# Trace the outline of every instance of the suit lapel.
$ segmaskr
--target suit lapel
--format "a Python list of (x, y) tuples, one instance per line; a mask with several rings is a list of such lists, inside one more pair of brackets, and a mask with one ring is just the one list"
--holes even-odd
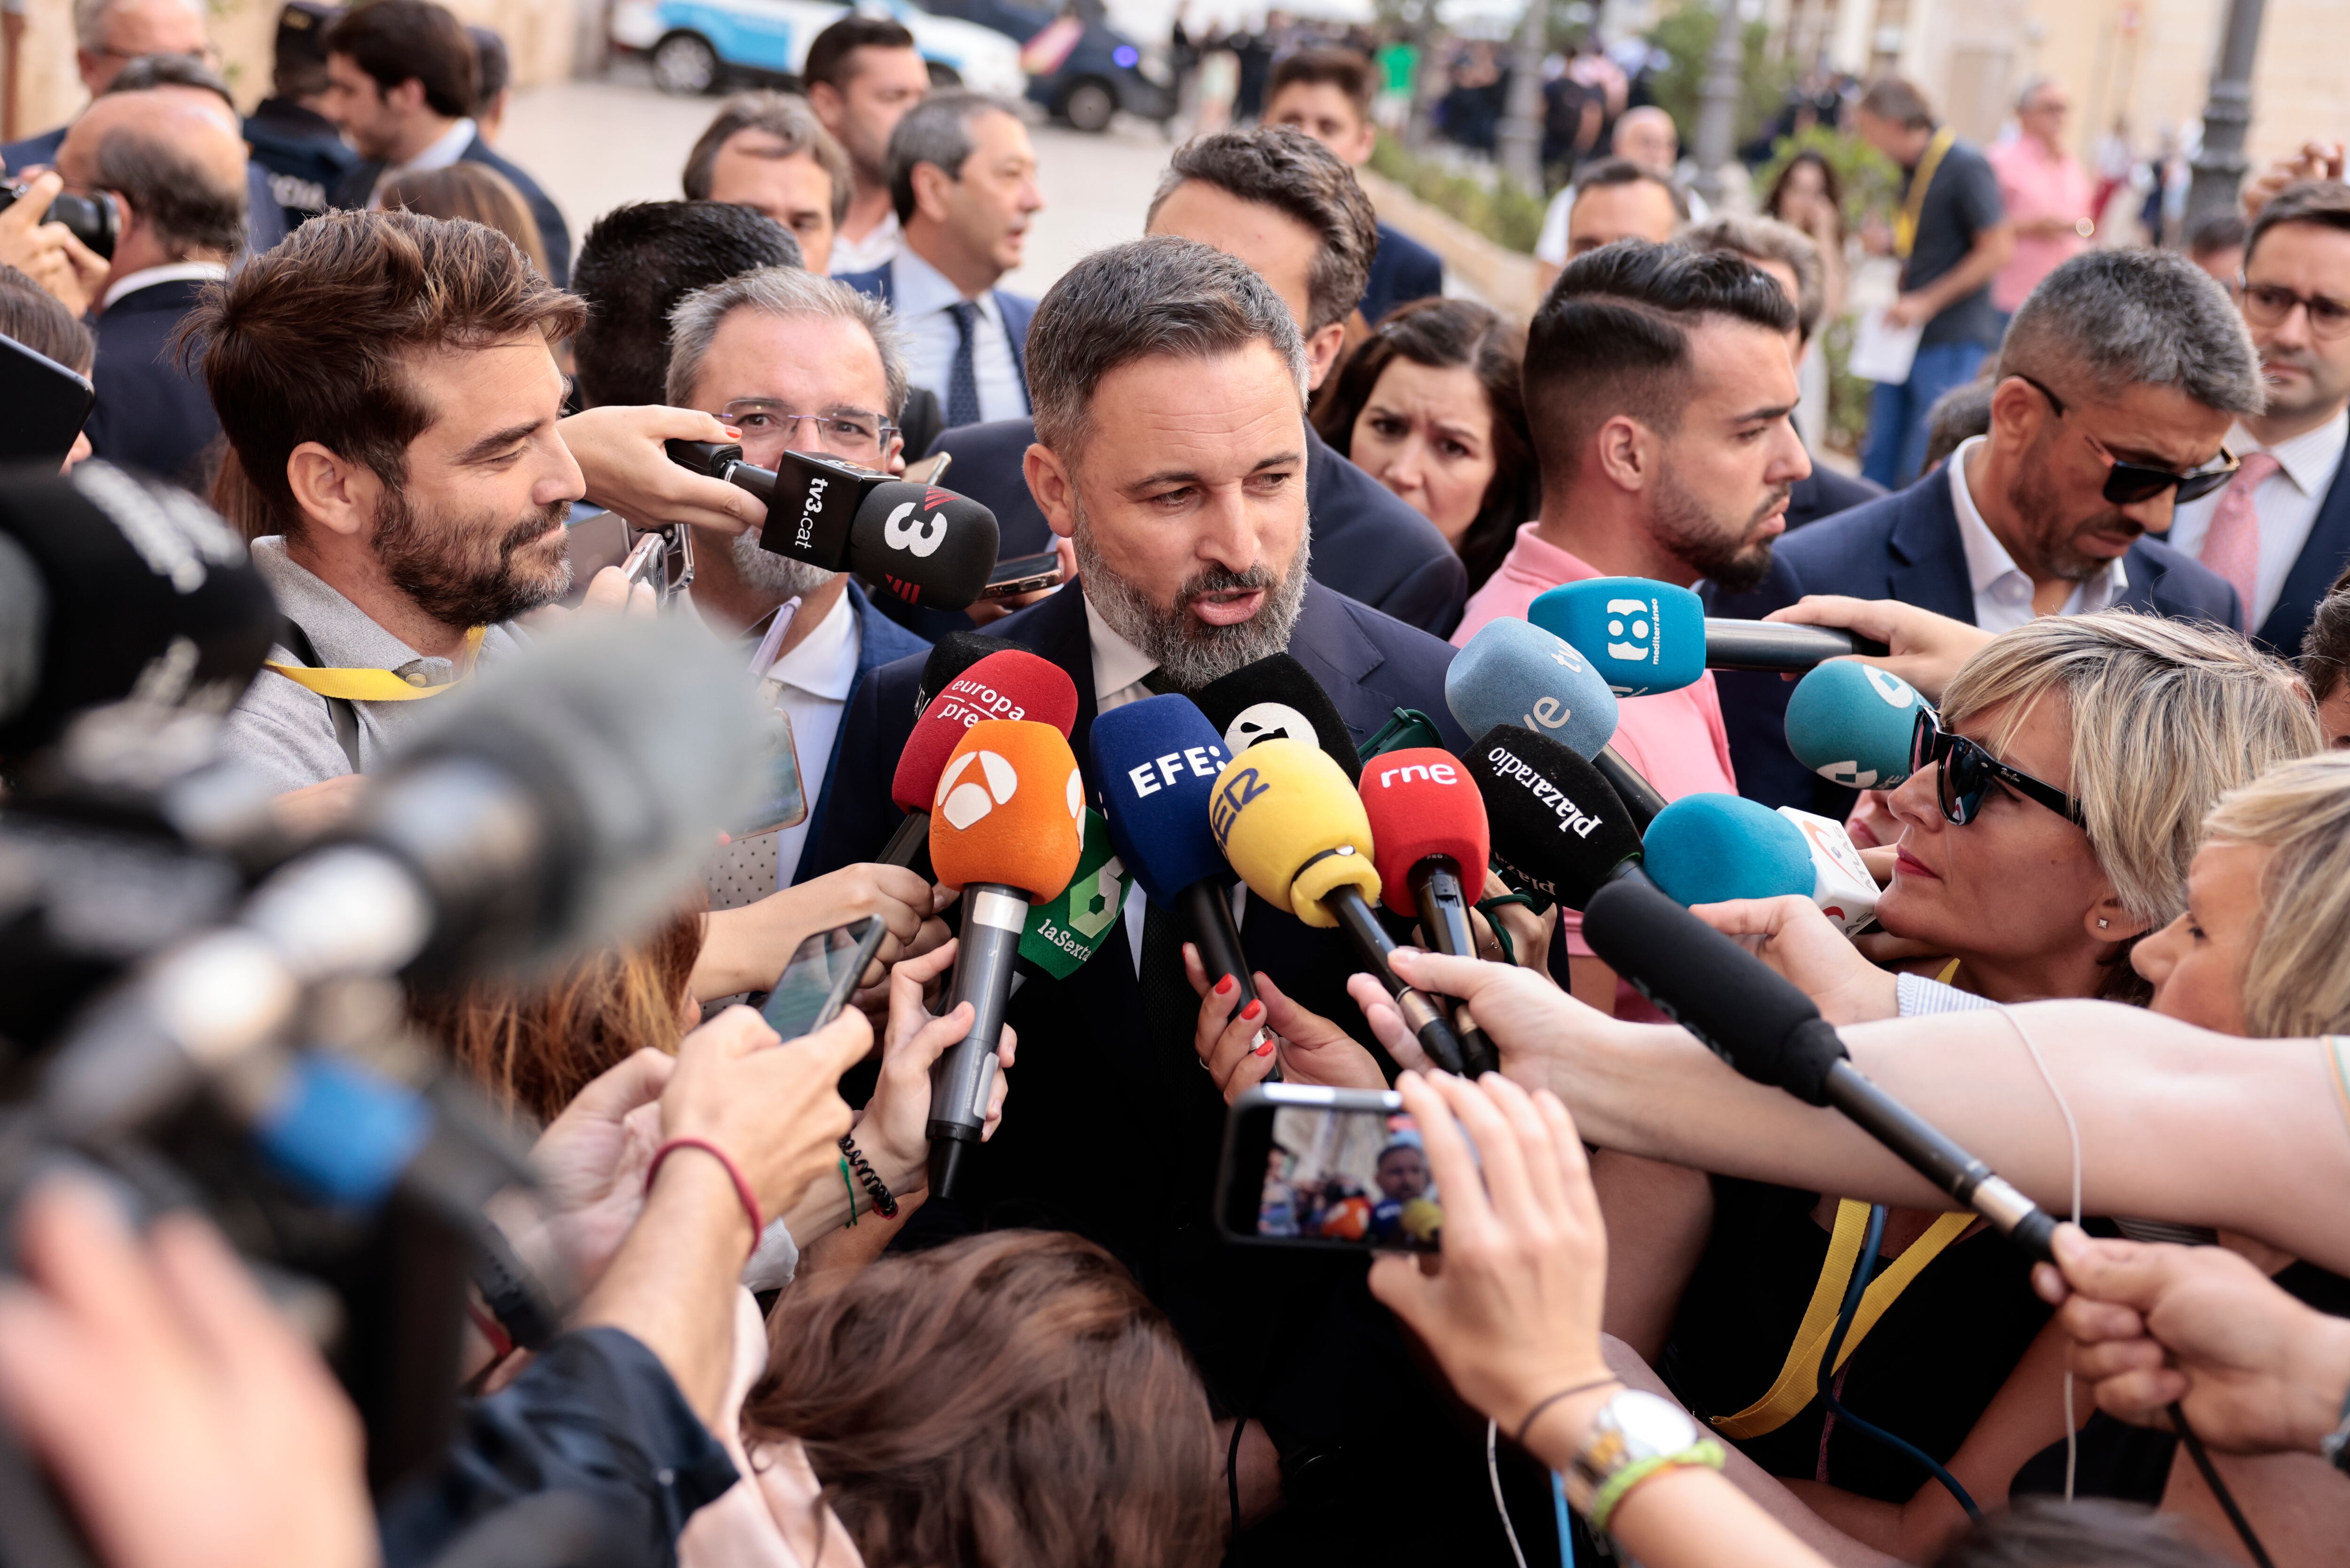
[(1024, 345), (1031, 314), (1012, 296), (998, 289), (993, 296), (1000, 316), (1004, 325), (1016, 381), (1020, 389), (1024, 403), (1033, 406), (1024, 368)]
[(2350, 452), (2345, 454), (2313, 522), (2310, 534), (2289, 573), (2275, 606), (2259, 629), (2259, 640), (2288, 657), (2297, 653), (2316, 606), (2350, 560)]
[(1333, 700), (1342, 717), (1360, 737), (1375, 732), (1389, 717), (1388, 710), (1363, 683), (1385, 661), (1383, 653), (1349, 614), (1340, 595), (1309, 579), (1301, 610), (1289, 641), (1288, 651), (1305, 666)]
[(1887, 575), (1890, 597), (1973, 625), (1975, 618), (1972, 591), (1956, 511), (1948, 488), (1949, 479), (1938, 470), (1907, 492), (1901, 514), (1887, 537), (1893, 564)]

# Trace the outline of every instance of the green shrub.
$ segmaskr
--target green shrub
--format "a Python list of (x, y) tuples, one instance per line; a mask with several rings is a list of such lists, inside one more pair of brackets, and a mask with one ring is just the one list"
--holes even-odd
[(1753, 188), (1758, 205), (1763, 201), (1784, 168), (1800, 151), (1818, 152), (1836, 173), (1842, 193), (1846, 233), (1857, 234), (1867, 220), (1889, 223), (1897, 206), (1902, 174), (1891, 160), (1857, 137), (1826, 125), (1815, 125), (1794, 136), (1777, 139), (1770, 160), (1754, 172)]
[(1414, 196), (1510, 250), (1530, 254), (1539, 235), (1545, 204), (1505, 179), (1489, 184), (1413, 153), (1383, 131), (1379, 136), (1369, 164), (1373, 171), (1402, 186)]

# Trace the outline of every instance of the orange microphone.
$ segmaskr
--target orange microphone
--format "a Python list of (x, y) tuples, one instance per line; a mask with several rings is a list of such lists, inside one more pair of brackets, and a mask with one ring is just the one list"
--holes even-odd
[(956, 964), (945, 1004), (948, 1011), (969, 1000), (976, 1013), (971, 1030), (934, 1067), (929, 1125), (931, 1189), (951, 1197), (981, 1137), (997, 1060), (996, 1050), (1030, 903), (1055, 898), (1066, 888), (1078, 863), (1087, 794), (1067, 739), (1049, 722), (990, 719), (970, 726), (941, 768), (931, 805), (931, 856), (937, 880), (964, 895), (964, 914)]

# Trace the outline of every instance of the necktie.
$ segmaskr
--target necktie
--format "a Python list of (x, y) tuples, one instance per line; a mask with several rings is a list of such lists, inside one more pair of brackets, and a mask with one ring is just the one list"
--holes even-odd
[(955, 321), (959, 339), (950, 375), (944, 417), (946, 426), (951, 429), (981, 422), (973, 350), (978, 312), (976, 304), (960, 300), (948, 307)]
[(2282, 470), (2280, 461), (2269, 452), (2251, 452), (2242, 457), (2239, 468), (2216, 507), (2199, 554), (2200, 562), (2236, 588), (2248, 624), (2253, 621), (2260, 566), (2260, 528), (2254, 496), (2261, 483)]

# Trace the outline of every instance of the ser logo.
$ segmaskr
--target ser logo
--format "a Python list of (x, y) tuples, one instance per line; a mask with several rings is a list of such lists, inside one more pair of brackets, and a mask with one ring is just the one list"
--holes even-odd
[(1269, 790), (1270, 785), (1262, 779), (1256, 768), (1249, 767), (1239, 771), (1215, 797), (1211, 806), (1211, 827), (1221, 846), (1227, 845), (1229, 833), (1240, 812)]
[(948, 523), (942, 513), (933, 512), (924, 517), (915, 518), (918, 504), (910, 501), (898, 504), (884, 523), (883, 540), (890, 547), (920, 557), (928, 557), (938, 550), (946, 536)]

